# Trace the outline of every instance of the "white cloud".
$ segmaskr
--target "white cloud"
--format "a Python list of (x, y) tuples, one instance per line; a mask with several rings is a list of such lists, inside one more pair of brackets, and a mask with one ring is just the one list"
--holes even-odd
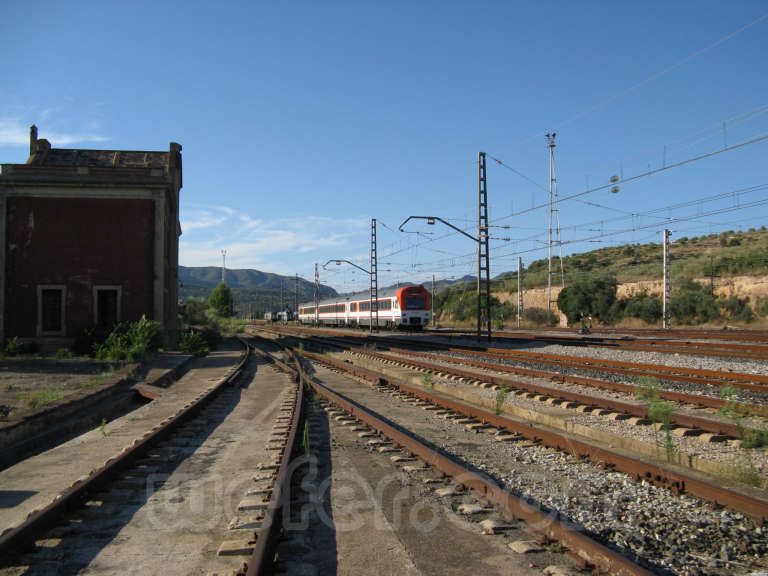
[[(25, 126), (19, 119), (4, 117), (0, 119), (0, 145), (23, 146), (29, 146), (29, 126)], [(44, 133), (40, 133), (39, 137), (49, 140), (54, 147), (68, 146), (72, 144), (84, 142), (103, 142), (108, 141), (108, 138), (97, 134), (85, 133), (66, 133), (45, 131)]]
[(223, 223), (227, 220), (225, 217), (215, 217), (211, 215), (201, 215), (201, 217), (196, 220), (182, 220), (182, 232), (188, 232), (195, 229), (201, 229), (213, 227)]

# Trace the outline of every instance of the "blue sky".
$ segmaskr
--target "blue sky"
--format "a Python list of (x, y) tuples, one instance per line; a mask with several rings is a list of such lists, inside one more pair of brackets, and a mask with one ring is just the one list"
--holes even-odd
[[(493, 274), (515, 269), (518, 255), (526, 262), (545, 257), (548, 219), (547, 202), (548, 154), (544, 133), (557, 131), (556, 164), (561, 199), (605, 184), (615, 175), (626, 178), (768, 135), (768, 2), (699, 2), (219, 2), (6, 2), (0, 17), (0, 163), (25, 162), (30, 123), (57, 147), (165, 150), (171, 140), (183, 145), (181, 265), (220, 265), (222, 248), (227, 250), (227, 265), (312, 278), (315, 262), (346, 258), (368, 268), (370, 219), (377, 218), (380, 284), (461, 276), (476, 272), (473, 242), (445, 227), (411, 223), (406, 234), (396, 230), (409, 215), (437, 215), (476, 235), (477, 151), (487, 152), (489, 213), (492, 224), (491, 262)], [(768, 225), (768, 190), (757, 187), (768, 182), (768, 141), (764, 140), (621, 184), (618, 194), (602, 189), (560, 203), (564, 253), (583, 252), (605, 245), (658, 241), (664, 226), (674, 230), (673, 238)], [(368, 276), (349, 266), (330, 266), (320, 280), (344, 291), (367, 287)]]

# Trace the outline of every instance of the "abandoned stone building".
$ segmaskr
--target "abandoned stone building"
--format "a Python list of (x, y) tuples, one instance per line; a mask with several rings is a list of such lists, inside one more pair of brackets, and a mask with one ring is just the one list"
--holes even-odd
[(47, 140), (37, 138), (37, 127), (30, 127), (30, 154), (26, 164), (3, 164), (0, 174), (0, 287), (0, 341), (13, 337), (50, 346), (69, 346), (84, 330), (95, 327), (109, 328), (119, 321), (136, 321), (143, 315), (160, 322), (169, 341), (175, 340), (177, 326), (178, 279), (179, 193), (182, 183), (181, 145), (172, 142), (166, 152), (64, 149), (52, 148)]

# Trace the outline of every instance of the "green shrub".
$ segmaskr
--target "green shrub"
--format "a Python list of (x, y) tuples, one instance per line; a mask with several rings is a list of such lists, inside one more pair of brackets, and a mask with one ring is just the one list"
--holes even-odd
[(758, 299), (756, 306), (756, 313), (761, 316), (766, 317), (768, 316), (768, 297), (762, 297)]
[(55, 354), (55, 358), (58, 359), (65, 359), (72, 358), (73, 355), (71, 350), (68, 348), (65, 347), (58, 349)]
[(141, 358), (147, 354), (155, 351), (160, 347), (161, 341), (160, 326), (158, 322), (148, 320), (145, 315), (137, 322), (130, 323), (124, 322), (119, 324), (109, 335), (103, 344), (97, 344), (94, 348), (95, 356), (100, 359), (116, 362), (123, 361), (133, 361)]
[(225, 317), (232, 316), (233, 312), (233, 297), (230, 289), (225, 283), (221, 282), (213, 290), (208, 300), (208, 305), (218, 316)]
[(205, 314), (208, 307), (208, 303), (204, 299), (191, 297), (184, 302), (182, 310), (183, 310), (182, 318), (185, 325), (201, 325), (206, 323), (206, 318)]
[(710, 293), (709, 288), (690, 279), (683, 279), (680, 283), (677, 294), (672, 297), (670, 304), (671, 314), (679, 324), (698, 324), (713, 321), (720, 318), (720, 309), (716, 298)]
[(565, 314), (571, 324), (578, 322), (582, 314), (591, 315), (606, 323), (614, 321), (611, 315), (616, 298), (616, 292), (617, 282), (615, 276), (605, 275), (590, 275), (574, 282), (559, 293), (557, 301), (559, 309)]
[(18, 337), (13, 337), (6, 342), (5, 353), (9, 356), (15, 356), (24, 352), (24, 344), (20, 341)]
[(731, 296), (720, 302), (720, 304), (730, 319), (745, 322), (751, 322), (754, 318), (755, 314), (749, 304), (748, 298), (739, 298), (736, 296)]
[(201, 357), (205, 356), (210, 352), (210, 348), (205, 338), (199, 332), (187, 332), (182, 337), (180, 345), (181, 350), (182, 350), (197, 357)]
[(663, 313), (663, 304), (661, 300), (650, 296), (645, 292), (622, 301), (624, 305), (620, 315), (626, 318), (638, 318), (649, 324), (659, 321), (662, 317)]
[(537, 325), (556, 326), (559, 321), (556, 315), (547, 309), (533, 307), (524, 309), (523, 314), (523, 318), (528, 322)]

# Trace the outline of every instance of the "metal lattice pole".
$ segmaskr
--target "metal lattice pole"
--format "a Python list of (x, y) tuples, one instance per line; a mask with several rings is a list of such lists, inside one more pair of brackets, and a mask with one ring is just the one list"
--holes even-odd
[(669, 269), (669, 239), (671, 232), (669, 229), (664, 229), (664, 236), (663, 261), (663, 328), (667, 330), (670, 326), (670, 322), (669, 305), (671, 293), (671, 289)]
[(521, 321), (523, 313), (523, 277), (522, 258), (518, 256), (518, 264), (517, 287), (518, 292), (517, 313), (517, 327), (520, 328), (521, 326)]
[(370, 319), (371, 326), (369, 327), (372, 333), (374, 329), (373, 324), (375, 314), (375, 319), (376, 329), (378, 330), (379, 321), (378, 320), (377, 267), (376, 231), (376, 219), (371, 219), (371, 244), (370, 267), (370, 298), (371, 302)]
[(489, 246), (489, 236), (487, 190), (486, 165), (486, 152), (478, 152), (478, 159), (478, 270), (477, 285), (478, 303), (477, 336), (480, 340), (485, 329), (488, 339), (491, 339), (490, 283)]
[(318, 265), (319, 264), (315, 263), (315, 272), (314, 295), (314, 324), (317, 325), (319, 324), (319, 313), (318, 309), (319, 303), (319, 278)]
[(299, 293), (299, 279), (298, 274), (295, 274), (295, 307), (296, 319), (298, 319), (298, 313)]

